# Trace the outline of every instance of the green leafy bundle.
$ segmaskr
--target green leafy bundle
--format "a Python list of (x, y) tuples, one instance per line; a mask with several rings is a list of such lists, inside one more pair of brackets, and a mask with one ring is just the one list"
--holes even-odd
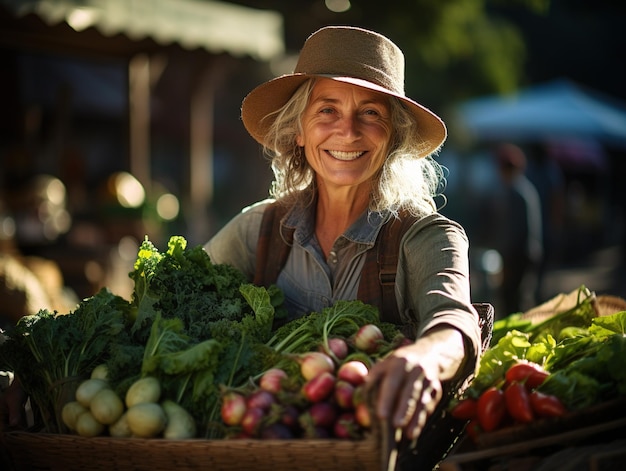
[(33, 403), (33, 407), (48, 432), (58, 432), (65, 430), (60, 417), (60, 410), (66, 399), (66, 395), (72, 394), (77, 382), (95, 367), (109, 357), (109, 347), (113, 343), (130, 341), (125, 328), (130, 311), (129, 302), (105, 289), (95, 295), (81, 302), (75, 311), (67, 314), (58, 314), (42, 309), (36, 314), (24, 317), (11, 329), (6, 332), (6, 339), (0, 346), (0, 369), (15, 372)]
[(205, 436), (209, 438), (219, 436), (219, 430), (211, 430), (219, 411), (220, 388), (241, 384), (260, 370), (261, 346), (270, 338), (274, 321), (282, 303), (282, 293), (275, 287), (268, 289), (247, 284), (243, 274), (231, 266), (214, 264), (200, 245), (189, 250), (183, 237), (175, 236), (170, 239), (167, 252), (161, 254), (148, 239), (142, 242), (131, 276), (135, 283), (131, 305), (133, 321), (130, 330), (134, 344), (118, 344), (112, 348), (112, 354), (108, 362), (110, 379), (121, 394), (137, 377), (149, 375), (159, 378), (165, 395), (182, 405), (202, 424), (206, 424)]

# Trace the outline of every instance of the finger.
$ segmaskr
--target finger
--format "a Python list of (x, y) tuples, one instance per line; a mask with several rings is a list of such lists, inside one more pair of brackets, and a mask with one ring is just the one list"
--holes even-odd
[(395, 411), (393, 419), (394, 426), (403, 428), (406, 427), (410, 419), (417, 411), (421, 407), (420, 400), (424, 385), (425, 377), (423, 370), (418, 368), (408, 373), (403, 388), (400, 393), (397, 403), (395, 405)]
[(393, 407), (398, 403), (398, 391), (402, 389), (403, 379), (402, 375), (386, 375), (381, 379), (378, 391), (378, 397), (376, 401), (376, 409), (378, 418), (385, 420), (391, 416)]
[(405, 434), (409, 440), (417, 439), (423, 430), (429, 417), (432, 415), (441, 399), (442, 395), (442, 391), (439, 382), (429, 382), (427, 386), (423, 387), (421, 394), (421, 399), (416, 412), (411, 417), (405, 429)]

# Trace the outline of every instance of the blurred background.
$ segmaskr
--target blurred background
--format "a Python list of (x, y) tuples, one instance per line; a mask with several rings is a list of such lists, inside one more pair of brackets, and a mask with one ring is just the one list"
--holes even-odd
[[(125, 297), (133, 290), (128, 277), (140, 243), (146, 236), (163, 251), (170, 235), (183, 235), (191, 246), (204, 243), (243, 207), (267, 196), (272, 175), (257, 145), (246, 133), (239, 118), (241, 99), (257, 84), (293, 69), (295, 58), (306, 37), (321, 26), (341, 23), (374, 29), (393, 39), (406, 53), (406, 93), (445, 118), (450, 137), (437, 159), (449, 169), (441, 212), (463, 223), (471, 239), (472, 285), (474, 300), (492, 302), (499, 316), (528, 309), (560, 293), (577, 289), (581, 284), (598, 293), (626, 296), (626, 199), (622, 180), (626, 174), (626, 37), (623, 33), (626, 5), (621, 1), (543, 0), (385, 0), (238, 0), (0, 0), (0, 280), (4, 304), (0, 316), (4, 325), (44, 307), (68, 313), (78, 301), (105, 286)], [(506, 253), (526, 253), (532, 269), (518, 276), (516, 294), (505, 294), (509, 270), (518, 262)], [(502, 144), (516, 149), (506, 165), (516, 169), (515, 177), (503, 177)], [(528, 220), (541, 227), (533, 236)], [(514, 199), (522, 206), (505, 206)]]

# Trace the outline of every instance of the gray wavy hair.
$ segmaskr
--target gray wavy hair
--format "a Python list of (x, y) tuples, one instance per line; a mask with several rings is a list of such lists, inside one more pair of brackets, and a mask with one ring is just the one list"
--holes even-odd
[[(414, 215), (425, 215), (438, 211), (434, 198), (441, 196), (445, 183), (444, 167), (433, 159), (433, 154), (424, 156), (423, 143), (419, 136), (419, 128), (414, 118), (396, 98), (389, 97), (393, 132), (389, 149), (389, 153), (380, 170), (374, 177), (369, 210), (380, 212), (386, 210), (397, 216), (400, 210), (405, 210)], [(316, 186), (314, 172), (305, 159), (303, 151), (296, 143), (296, 136), (302, 133), (301, 118), (304, 112), (316, 80), (312, 78), (301, 85), (285, 105), (270, 115), (274, 120), (268, 131), (264, 152), (270, 161), (274, 176), (270, 196), (289, 205), (301, 204), (305, 206), (312, 203), (316, 196)]]

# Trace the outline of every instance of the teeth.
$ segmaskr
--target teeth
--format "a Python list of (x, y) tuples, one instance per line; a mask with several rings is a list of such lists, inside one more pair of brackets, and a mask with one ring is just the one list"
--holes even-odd
[(364, 154), (364, 152), (356, 151), (358, 152), (354, 152), (332, 151), (328, 151), (330, 155), (339, 160), (349, 161), (350, 160), (354, 160)]

